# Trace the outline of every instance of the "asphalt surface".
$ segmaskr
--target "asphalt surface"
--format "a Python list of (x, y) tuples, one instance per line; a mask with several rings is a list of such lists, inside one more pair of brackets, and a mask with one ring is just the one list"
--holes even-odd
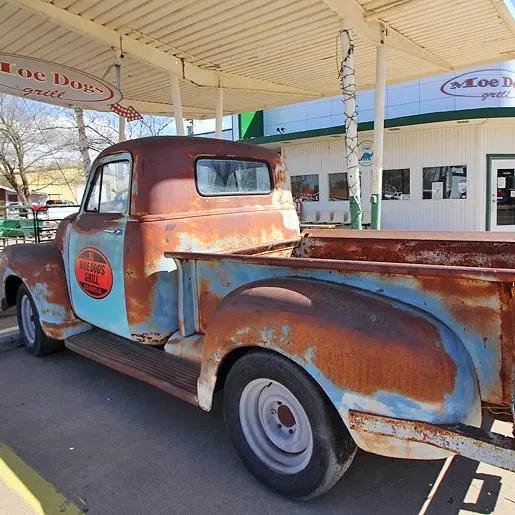
[(0, 441), (14, 449), (16, 453), (68, 498), (90, 514), (228, 513), (262, 514), (295, 513), (338, 513), (453, 514), (462, 510), (477, 513), (515, 513), (515, 474), (459, 457), (452, 460), (444, 473), (444, 461), (426, 462), (390, 459), (361, 452), (343, 479), (325, 496), (305, 503), (293, 502), (278, 496), (256, 481), (239, 462), (226, 436), (218, 397), (214, 412), (209, 414), (144, 384), (67, 351), (43, 358), (29, 357), (21, 347), (0, 352)]

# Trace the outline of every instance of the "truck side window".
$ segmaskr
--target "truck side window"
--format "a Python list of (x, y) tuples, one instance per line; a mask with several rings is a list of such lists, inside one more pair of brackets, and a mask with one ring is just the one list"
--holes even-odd
[(196, 180), (199, 193), (206, 196), (238, 195), (259, 194), (267, 194), (271, 192), (272, 186), (270, 170), (266, 162), (237, 160), (233, 159), (213, 159), (203, 158), (196, 161)]
[(117, 213), (124, 214), (128, 212), (129, 202), (130, 176), (131, 170), (129, 161), (116, 161), (102, 165), (97, 168), (90, 190), (88, 200), (86, 204), (85, 211), (89, 212), (106, 213)]

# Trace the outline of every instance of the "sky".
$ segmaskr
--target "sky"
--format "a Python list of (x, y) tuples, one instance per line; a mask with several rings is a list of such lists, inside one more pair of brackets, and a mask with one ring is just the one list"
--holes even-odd
[(515, 19), (515, 0), (504, 0), (504, 2), (510, 11), (514, 19)]

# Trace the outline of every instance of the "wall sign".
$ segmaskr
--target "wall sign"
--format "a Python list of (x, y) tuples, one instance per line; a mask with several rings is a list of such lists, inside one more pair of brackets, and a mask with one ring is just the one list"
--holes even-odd
[(44, 60), (5, 53), (0, 53), (0, 92), (63, 106), (75, 105), (89, 107), (96, 105), (108, 105), (120, 101), (122, 97), (119, 90), (105, 81), (94, 77), (78, 70)]
[(96, 299), (102, 299), (109, 295), (113, 285), (113, 275), (111, 267), (106, 257), (99, 251), (92, 247), (88, 247), (81, 250), (76, 257), (75, 262), (75, 273), (76, 279), (81, 289), (89, 296)]
[(358, 148), (358, 154), (359, 164), (361, 168), (371, 167), (373, 163), (373, 142), (366, 140), (359, 143)]
[(492, 98), (515, 98), (515, 72), (507, 70), (495, 69), (484, 69), (462, 74), (452, 78), (442, 84), (440, 89), (442, 93), (452, 96), (467, 97), (479, 97), (482, 101)]

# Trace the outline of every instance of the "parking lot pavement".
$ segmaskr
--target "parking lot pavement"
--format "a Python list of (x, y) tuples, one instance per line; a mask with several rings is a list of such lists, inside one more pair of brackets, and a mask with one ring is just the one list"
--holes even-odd
[(363, 513), (428, 514), (468, 512), (481, 513), (515, 513), (515, 474), (462, 458), (447, 461), (423, 462), (390, 459), (360, 452), (348, 473), (327, 495), (306, 503), (291, 502), (271, 492), (254, 480), (237, 459), (226, 436), (218, 401), (213, 414), (209, 414), (150, 387), (66, 351), (44, 358), (33, 358), (19, 348), (0, 353), (0, 442), (8, 445), (68, 499), (93, 514), (230, 513), (260, 514), (295, 513)]

